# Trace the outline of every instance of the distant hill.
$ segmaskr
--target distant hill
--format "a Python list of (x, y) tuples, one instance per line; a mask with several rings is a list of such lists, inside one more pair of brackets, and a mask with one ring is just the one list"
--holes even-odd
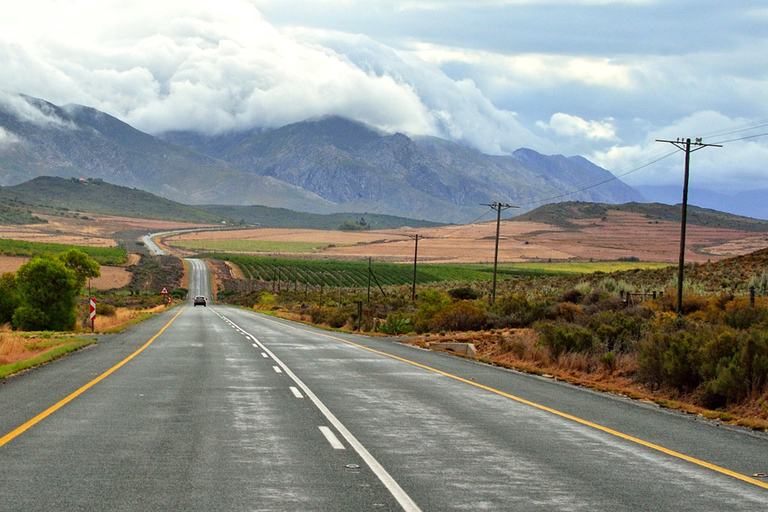
[(0, 200), (13, 201), (17, 204), (23, 204), (39, 213), (62, 211), (72, 211), (139, 218), (171, 220), (175, 221), (217, 224), (224, 220), (233, 221), (227, 217), (206, 211), (197, 207), (181, 204), (138, 189), (114, 185), (99, 179), (68, 179), (53, 177), (39, 177), (24, 183), (8, 187), (0, 187)]
[[(610, 211), (619, 211), (637, 213), (645, 216), (650, 220), (662, 220), (676, 222), (681, 222), (681, 205), (670, 205), (658, 203), (643, 203), (609, 204), (574, 202), (564, 202), (542, 206), (529, 212), (514, 217), (513, 221), (527, 221), (544, 223), (566, 228), (575, 228), (576, 226), (572, 221), (578, 219), (602, 218)], [(687, 212), (687, 224), (707, 227), (758, 232), (768, 232), (768, 221), (735, 215), (689, 205)]]
[(298, 212), (286, 209), (260, 206), (234, 206), (224, 205), (194, 206), (181, 204), (141, 190), (111, 184), (99, 179), (87, 179), (47, 177), (39, 177), (24, 183), (8, 187), (0, 187), (0, 224), (31, 224), (45, 221), (31, 214), (60, 213), (66, 211), (211, 224), (219, 224), (223, 221), (230, 225), (247, 224), (258, 224), (265, 227), (318, 229), (336, 230), (345, 222), (367, 229), (390, 229), (404, 226), (421, 227), (437, 226), (439, 223), (375, 214), (333, 214), (323, 215)]
[(362, 229), (394, 229), (406, 226), (415, 228), (440, 226), (444, 224), (434, 222), (410, 219), (388, 215), (363, 213), (315, 214), (294, 211), (285, 209), (256, 206), (202, 205), (201, 209), (208, 212), (232, 219), (238, 223), (255, 224), (264, 227), (302, 229), (333, 230), (339, 229), (343, 224), (358, 226)]

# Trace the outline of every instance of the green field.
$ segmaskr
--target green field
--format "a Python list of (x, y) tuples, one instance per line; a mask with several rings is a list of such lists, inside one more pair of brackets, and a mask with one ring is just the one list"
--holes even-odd
[[(268, 281), (278, 280), (303, 284), (354, 287), (365, 287), (368, 282), (368, 261), (341, 261), (262, 257), (258, 256), (223, 254), (207, 254), (199, 257), (227, 260), (236, 264), (248, 279)], [(469, 281), (488, 280), (492, 278), (492, 268), (476, 269), (462, 266), (446, 265), (418, 265), (416, 278), (418, 283), (425, 283), (447, 281)], [(376, 278), (381, 285), (401, 285), (413, 283), (413, 266), (408, 264), (373, 262), (371, 269)]]
[[(264, 257), (258, 256), (225, 254), (224, 253), (201, 255), (201, 257), (225, 260), (235, 263), (243, 272), (247, 279), (270, 281), (296, 282), (301, 284), (355, 287), (365, 287), (368, 282), (368, 261), (342, 261)], [(597, 272), (609, 272), (642, 268), (657, 268), (667, 266), (662, 264), (635, 262), (610, 262), (576, 263), (567, 262), (563, 263), (533, 263), (500, 265), (498, 269), (499, 277), (519, 276), (591, 274)], [(417, 283), (458, 282), (489, 281), (492, 277), (494, 268), (490, 265), (443, 265), (423, 264), (417, 266)], [(371, 269), (381, 285), (405, 285), (413, 282), (413, 268), (411, 264), (373, 262)]]
[(300, 253), (310, 253), (317, 252), (327, 247), (332, 244), (317, 242), (293, 242), (258, 240), (181, 240), (173, 243), (172, 245), (188, 249), (217, 252), (257, 252)]
[(127, 252), (123, 249), (98, 247), (78, 246), (50, 243), (43, 243), (5, 239), (0, 239), (0, 254), (10, 256), (32, 257), (50, 254), (57, 254), (65, 252), (71, 249), (77, 249), (87, 254), (101, 265), (120, 265), (126, 263), (127, 259)]
[(501, 274), (520, 275), (551, 275), (574, 274), (592, 274), (598, 272), (608, 273), (640, 269), (654, 269), (667, 267), (671, 265), (667, 263), (645, 262), (610, 261), (604, 261), (600, 262), (544, 262), (509, 264), (500, 264), (497, 271)]

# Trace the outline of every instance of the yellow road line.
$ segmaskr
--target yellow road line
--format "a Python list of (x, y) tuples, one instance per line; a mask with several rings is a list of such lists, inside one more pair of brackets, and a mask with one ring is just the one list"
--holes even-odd
[(1, 438), (0, 439), (0, 447), (23, 433), (73, 400), (93, 386), (103, 380), (135, 357), (144, 350), (158, 338), (176, 319), (187, 306), (183, 306), (179, 311), (163, 328), (141, 347), (125, 359), (102, 374), (33, 418)]
[(704, 461), (666, 448), (600, 425), (563, 412), (478, 383), (407, 359), (367, 347), (342, 338), (323, 333), (320, 333), (280, 322), (266, 316), (273, 322), (301, 331), (326, 337), (332, 339), (421, 368), (490, 392), (589, 427), (623, 439), (706, 468), (768, 490), (768, 483), (757, 480), (753, 478)]

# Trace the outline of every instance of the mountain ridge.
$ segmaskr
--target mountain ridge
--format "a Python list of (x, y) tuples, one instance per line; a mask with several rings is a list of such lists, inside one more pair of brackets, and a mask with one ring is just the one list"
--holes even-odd
[(640, 194), (597, 166), (559, 155), (547, 156), (523, 148), (508, 156), (492, 156), (445, 140), (384, 133), (358, 122), (334, 115), (287, 125), (276, 129), (224, 134), (215, 137), (180, 131), (157, 137), (141, 132), (112, 116), (89, 107), (71, 104), (60, 107), (39, 99), (21, 96), (11, 99), (0, 97), (0, 136), (0, 175), (0, 186), (19, 183), (41, 175), (96, 178), (120, 185), (144, 189), (176, 201), (191, 204), (263, 205), (316, 213), (371, 212), (449, 223), (469, 222), (482, 212), (482, 203), (503, 202), (519, 204), (524, 211), (548, 200), (571, 199), (617, 203), (643, 199)]

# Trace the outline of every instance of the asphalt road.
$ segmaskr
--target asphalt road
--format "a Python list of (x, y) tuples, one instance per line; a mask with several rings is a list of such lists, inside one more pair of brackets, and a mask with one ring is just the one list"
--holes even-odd
[[(203, 308), (188, 304), (117, 335), (100, 337), (98, 345), (0, 383), (0, 484), (0, 510), (736, 510), (765, 510), (768, 503), (768, 483), (751, 475), (768, 472), (768, 437), (537, 377), (519, 374), (444, 354), (424, 351), (386, 340), (326, 332), (215, 303)], [(191, 297), (205, 290), (205, 268), (193, 261)]]

